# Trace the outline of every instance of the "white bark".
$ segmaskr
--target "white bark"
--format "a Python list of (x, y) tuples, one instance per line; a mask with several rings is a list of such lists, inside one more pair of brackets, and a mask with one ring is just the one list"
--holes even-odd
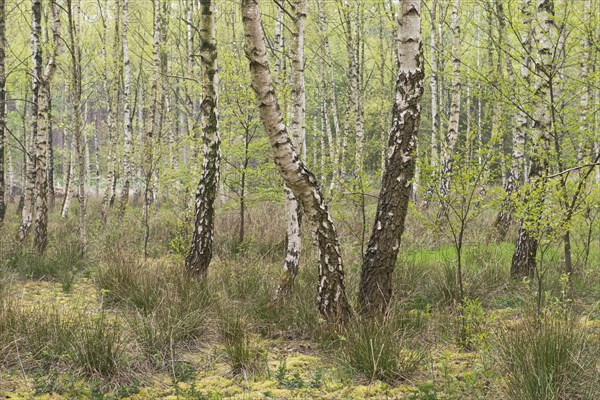
[(403, 0), (399, 18), (400, 34), (398, 75), (391, 130), (388, 145), (386, 168), (383, 175), (381, 191), (379, 197), (376, 217), (362, 267), (359, 297), (362, 312), (369, 315), (377, 314), (385, 315), (392, 293), (393, 272), (395, 268), (409, 203), (416, 164), (416, 150), (421, 111), (420, 105), (424, 82), (424, 73), (422, 49), (420, 0)]
[[(304, 73), (304, 33), (306, 14), (306, 0), (292, 0), (294, 23), (294, 27), (292, 31), (292, 37), (291, 56), (292, 60), (291, 79), (291, 89), (292, 111), (290, 127), (290, 132), (294, 147), (305, 161), (306, 159), (306, 151), (305, 140), (306, 136), (305, 107), (306, 101), (305, 96)], [(285, 211), (286, 219), (286, 237), (287, 249), (283, 268), (284, 273), (274, 295), (276, 299), (283, 297), (292, 289), (299, 267), (301, 251), (301, 218), (299, 204), (292, 191), (286, 186), (284, 190), (286, 201)]]
[(131, 90), (131, 70), (129, 52), (128, 32), (129, 18), (129, 0), (123, 0), (122, 15), (122, 45), (123, 51), (124, 77), (124, 97), (123, 101), (124, 125), (124, 143), (123, 166), (123, 172), (119, 213), (119, 220), (121, 220), (126, 210), (129, 199), (129, 194), (131, 183), (133, 176), (131, 162), (133, 155), (133, 138), (131, 120), (130, 96)]
[(431, 159), (430, 163), (434, 170), (437, 168), (438, 162), (438, 148), (439, 126), (438, 103), (439, 105), (438, 90), (439, 83), (438, 80), (439, 66), (437, 52), (438, 54), (436, 31), (437, 27), (436, 22), (436, 17), (438, 6), (438, 0), (432, 0), (430, 7), (430, 53), (431, 73), (430, 78), (431, 100), (431, 122), (432, 126), (431, 137)]
[(452, 161), (458, 136), (460, 118), (461, 96), (461, 58), (461, 35), (459, 15), (460, 7), (460, 0), (453, 0), (452, 7), (452, 31), (453, 35), (452, 48), (452, 91), (450, 111), (448, 127), (443, 145), (442, 184), (441, 193), (445, 195), (449, 194), (452, 169)]
[(288, 134), (273, 86), (273, 83), (267, 60), (267, 52), (259, 7), (256, 0), (242, 0), (242, 10), (246, 41), (246, 54), (249, 60), (253, 86), (261, 118), (269, 139), (274, 159), (279, 171), (287, 185), (299, 201), (315, 236), (319, 252), (319, 275), (318, 298), (319, 309), (326, 320), (333, 323), (346, 322), (350, 316), (350, 306), (345, 294), (344, 274), (339, 244), (334, 225), (314, 176), (298, 157), (292, 142)]

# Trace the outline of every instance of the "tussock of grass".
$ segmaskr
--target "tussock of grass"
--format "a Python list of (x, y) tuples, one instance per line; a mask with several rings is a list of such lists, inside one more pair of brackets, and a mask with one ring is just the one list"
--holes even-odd
[(378, 380), (392, 382), (407, 378), (418, 369), (424, 357), (415, 345), (417, 344), (412, 338), (414, 326), (404, 325), (408, 321), (400, 319), (383, 321), (377, 320), (358, 320), (344, 330), (341, 347), (339, 351), (340, 359), (352, 374), (365, 378), (371, 381)]
[(267, 363), (266, 352), (252, 339), (249, 327), (245, 320), (234, 312), (224, 312), (218, 323), (219, 335), (222, 340), (225, 358), (233, 373), (237, 375), (242, 374), (246, 375), (260, 372), (265, 368)]
[(546, 313), (542, 318), (530, 317), (512, 326), (506, 326), (498, 334), (495, 349), (495, 358), (498, 371), (503, 378), (503, 390), (508, 398), (528, 400), (551, 399), (595, 399), (600, 397), (600, 378), (597, 357), (598, 343), (593, 341), (578, 322), (570, 318), (560, 318)]

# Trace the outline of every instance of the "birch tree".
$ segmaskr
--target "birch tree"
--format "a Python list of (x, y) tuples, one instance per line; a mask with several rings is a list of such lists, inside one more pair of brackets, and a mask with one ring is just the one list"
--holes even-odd
[(218, 120), (218, 77), (215, 4), (213, 0), (200, 0), (201, 11), (200, 40), (202, 71), (202, 85), (204, 96), (200, 108), (203, 137), (204, 155), (203, 171), (197, 188), (195, 208), (194, 230), (191, 249), (186, 258), (186, 269), (195, 275), (201, 278), (206, 276), (212, 257), (212, 247), (214, 231), (214, 204), (218, 186), (220, 170), (220, 138)]
[(86, 176), (86, 162), (85, 137), (83, 129), (82, 110), (82, 58), (80, 38), (81, 20), (80, 0), (67, 0), (67, 10), (69, 25), (69, 40), (71, 64), (71, 88), (73, 112), (73, 138), (75, 155), (77, 156), (77, 173), (78, 180), (77, 193), (79, 205), (78, 220), (79, 239), (80, 253), (84, 253), (86, 246), (86, 194), (85, 190)]
[(6, 191), (5, 172), (5, 154), (6, 132), (6, 70), (5, 66), (6, 54), (6, 0), (0, 0), (0, 225), (3, 224), (6, 211), (5, 195)]
[(275, 92), (267, 58), (267, 52), (260, 11), (257, 0), (241, 0), (242, 14), (246, 43), (246, 55), (248, 59), (254, 90), (261, 119), (268, 137), (275, 163), (286, 184), (290, 188), (301, 205), (306, 219), (310, 224), (317, 243), (319, 264), (318, 279), (319, 279), (317, 300), (319, 309), (326, 321), (333, 323), (344, 323), (350, 318), (351, 308), (345, 293), (344, 272), (337, 233), (326, 204), (314, 176), (299, 158), (287, 131)]
[(453, 35), (451, 56), (452, 60), (452, 76), (451, 89), (452, 93), (448, 126), (442, 146), (442, 186), (441, 191), (442, 195), (447, 195), (450, 190), (450, 175), (452, 172), (452, 162), (458, 136), (460, 118), (461, 96), (461, 37), (459, 13), (460, 9), (460, 0), (453, 0), (452, 5), (452, 35)]
[[(305, 109), (306, 105), (304, 81), (304, 34), (306, 14), (306, 0), (292, 0), (293, 10), (292, 14), (294, 18), (292, 37), (291, 97), (292, 105), (292, 116), (290, 126), (290, 134), (294, 145), (304, 161), (306, 157), (306, 142)], [(285, 296), (292, 289), (299, 267), (301, 251), (301, 212), (298, 202), (291, 189), (286, 185), (284, 190), (286, 201), (286, 255), (283, 267), (284, 271), (275, 292), (275, 299), (279, 299)]]
[(50, 91), (51, 83), (56, 67), (56, 58), (61, 41), (60, 34), (60, 18), (58, 12), (58, 7), (55, 0), (50, 0), (50, 6), (52, 21), (53, 49), (51, 53), (40, 78), (37, 111), (37, 129), (35, 137), (35, 192), (35, 246), (39, 253), (45, 251), (47, 244), (48, 208), (49, 193), (48, 186), (48, 167), (49, 145), (49, 136), (51, 135), (50, 108), (51, 95)]
[(404, 228), (405, 220), (411, 195), (416, 163), (416, 145), (421, 113), (420, 102), (424, 87), (424, 69), (421, 33), (421, 8), (419, 0), (404, 0), (401, 4), (401, 8), (398, 21), (400, 38), (396, 95), (392, 117), (392, 125), (389, 137), (386, 166), (382, 182), (382, 187), (379, 197), (376, 217), (362, 267), (359, 297), (362, 312), (366, 314), (385, 313), (392, 294), (392, 277)]
[[(554, 44), (552, 40), (556, 30), (554, 23), (554, 0), (536, 0), (535, 7), (534, 37), (537, 43), (533, 54), (535, 58), (533, 84), (535, 106), (532, 136), (532, 151), (530, 156), (529, 185), (523, 196), (523, 215), (520, 224), (511, 265), (511, 275), (516, 276), (533, 276), (537, 263), (536, 259), (539, 240), (538, 235), (541, 228), (537, 216), (543, 206), (547, 181), (548, 163), (548, 155), (551, 139), (552, 120), (551, 113), (550, 90), (554, 77), (553, 52)], [(524, 12), (530, 12), (531, 1), (526, 0), (523, 8)]]
[(22, 197), (21, 221), (18, 231), (17, 236), (20, 241), (25, 240), (32, 226), (34, 214), (35, 188), (35, 162), (36, 164), (34, 141), (37, 136), (38, 126), (38, 114), (40, 89), (43, 70), (42, 60), (41, 37), (42, 7), (41, 0), (32, 0), (32, 17), (31, 21), (32, 31), (31, 38), (32, 60), (32, 92), (31, 113), (32, 119), (31, 126), (32, 130), (30, 143), (24, 156), (25, 182), (24, 184), (25, 188)]
[(129, 20), (129, 0), (123, 0), (122, 11), (122, 46), (123, 54), (124, 76), (123, 116), (124, 132), (123, 175), (121, 182), (121, 189), (119, 210), (118, 214), (119, 220), (122, 220), (128, 204), (130, 187), (133, 176), (133, 170), (131, 165), (133, 154), (133, 143), (132, 122), (130, 101), (131, 99), (131, 70), (129, 50), (128, 32)]
[(438, 79), (439, 68), (438, 59), (438, 45), (436, 29), (437, 29), (436, 17), (438, 8), (438, 0), (433, 0), (430, 6), (430, 53), (431, 73), (430, 78), (431, 100), (431, 122), (432, 126), (431, 135), (431, 155), (430, 164), (432, 168), (437, 169), (438, 161), (439, 114), (438, 109), (439, 102), (438, 93), (439, 82)]
[[(501, 205), (501, 209), (496, 218), (494, 225), (498, 240), (504, 240), (513, 217), (514, 208), (511, 197), (519, 188), (525, 179), (524, 161), (525, 155), (525, 147), (526, 137), (529, 121), (527, 113), (522, 104), (516, 111), (516, 115), (512, 135), (512, 161), (507, 183), (505, 187), (506, 195)], [(530, 10), (531, 0), (523, 0), (521, 7), (521, 13), (523, 17), (523, 25), (525, 28), (521, 34), (519, 40), (524, 51), (524, 55), (521, 62), (520, 69), (520, 77), (528, 88), (530, 84), (531, 54), (532, 49), (530, 28), (532, 19)], [(507, 68), (509, 76), (509, 81), (512, 87), (511, 92), (511, 99), (514, 104), (518, 104), (516, 75), (514, 71), (510, 57), (507, 57)]]
[(114, 5), (115, 14), (114, 23), (114, 35), (112, 45), (112, 54), (113, 66), (109, 69), (109, 61), (107, 43), (109, 39), (109, 33), (110, 27), (108, 23), (109, 7), (109, 0), (105, 0), (102, 16), (102, 20), (104, 27), (103, 52), (105, 68), (105, 77), (104, 88), (107, 93), (107, 115), (108, 137), (107, 173), (106, 176), (107, 186), (102, 199), (101, 208), (101, 216), (103, 223), (106, 223), (108, 216), (108, 212), (113, 203), (116, 189), (117, 167), (118, 124), (116, 115), (118, 107), (119, 89), (120, 64), (119, 60), (120, 26), (120, 0), (115, 0)]

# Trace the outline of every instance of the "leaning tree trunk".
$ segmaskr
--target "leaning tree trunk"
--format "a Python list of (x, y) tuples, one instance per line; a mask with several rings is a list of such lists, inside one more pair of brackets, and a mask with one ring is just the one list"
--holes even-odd
[(6, 0), (0, 0), (0, 223), (1, 225), (4, 221), (6, 211), (5, 194), (6, 190), (5, 183), (5, 149), (6, 115), (6, 79), (5, 60), (6, 56), (5, 52), (6, 46), (6, 38), (5, 34), (6, 30)]
[(285, 182), (301, 204), (305, 217), (312, 226), (318, 249), (319, 267), (318, 305), (321, 313), (328, 322), (335, 323), (347, 322), (351, 314), (351, 308), (345, 293), (343, 264), (336, 230), (315, 177), (298, 157), (287, 131), (274, 89), (271, 74), (268, 63), (266, 43), (262, 26), (261, 16), (257, 0), (242, 0), (242, 10), (246, 41), (246, 53), (249, 63), (252, 80), (261, 119), (267, 133), (276, 165)]
[(393, 110), (392, 126), (389, 138), (386, 165), (374, 225), (363, 263), (359, 293), (359, 299), (362, 312), (368, 315), (385, 313), (392, 294), (392, 277), (398, 253), (412, 190), (412, 180), (415, 174), (416, 158), (416, 143), (420, 120), (421, 108), (420, 104), (424, 82), (424, 70), (422, 50), (420, 0), (406, 0), (402, 2), (399, 18), (400, 34), (399, 70), (396, 87), (396, 98)]
[(33, 0), (32, 3), (32, 96), (31, 112), (32, 120), (32, 138), (29, 148), (30, 150), (26, 157), (27, 164), (25, 167), (27, 171), (25, 175), (26, 179), (21, 220), (17, 235), (20, 241), (25, 240), (32, 226), (34, 214), (35, 188), (35, 183), (36, 177), (35, 172), (36, 158), (34, 154), (35, 150), (34, 143), (38, 134), (38, 113), (40, 92), (43, 70), (42, 61), (41, 34), (42, 9), (41, 0)]
[[(292, 61), (291, 82), (292, 112), (290, 131), (294, 146), (305, 159), (305, 99), (304, 76), (304, 28), (306, 16), (306, 0), (293, 0), (294, 25), (292, 47)], [(292, 289), (298, 272), (301, 252), (301, 211), (298, 203), (291, 189), (286, 185), (284, 189), (286, 200), (285, 208), (286, 224), (286, 254), (283, 267), (284, 271), (276, 288), (275, 295), (275, 301), (284, 298)]]
[(456, 143), (458, 138), (461, 100), (461, 78), (460, 71), (461, 61), (460, 56), (461, 38), (459, 14), (460, 4), (460, 0), (453, 0), (452, 11), (452, 30), (453, 34), (452, 51), (452, 62), (453, 66), (452, 75), (452, 92), (448, 128), (442, 146), (442, 177), (441, 194), (446, 197), (450, 192), (450, 185), (453, 166), (452, 165)]
[[(538, 0), (536, 6), (537, 20), (534, 24), (534, 31), (535, 39), (538, 43), (535, 54), (534, 100), (535, 104), (534, 120), (533, 145), (530, 161), (529, 181), (531, 186), (524, 195), (524, 216), (521, 220), (511, 265), (511, 274), (516, 277), (527, 276), (533, 276), (536, 266), (536, 259), (538, 244), (538, 234), (541, 229), (539, 217), (544, 202), (550, 140), (550, 134), (552, 127), (550, 93), (554, 67), (553, 62), (553, 44), (550, 36), (555, 32), (554, 17), (554, 2), (550, 0)], [(529, 13), (529, 6), (532, 0), (524, 0), (524, 11)]]
[(129, 0), (123, 0), (122, 13), (122, 41), (124, 74), (124, 99), (123, 104), (124, 122), (124, 143), (123, 166), (123, 173), (118, 216), (120, 222), (124, 215), (128, 205), (131, 182), (133, 174), (132, 170), (133, 142), (131, 111), (130, 102), (131, 94), (131, 70), (129, 52), (128, 32), (129, 16)]
[(204, 96), (201, 105), (201, 118), (204, 152), (203, 170), (196, 194), (194, 230), (191, 249), (186, 259), (186, 269), (195, 275), (201, 278), (206, 276), (212, 257), (212, 247), (214, 231), (214, 204), (218, 187), (220, 168), (220, 140), (218, 120), (218, 76), (215, 9), (214, 0), (200, 0), (201, 9), (200, 42), (202, 66), (202, 84)]

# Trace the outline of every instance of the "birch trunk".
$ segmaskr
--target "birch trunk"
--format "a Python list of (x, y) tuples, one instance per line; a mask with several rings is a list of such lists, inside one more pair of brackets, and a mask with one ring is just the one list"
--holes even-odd
[(343, 12), (345, 36), (349, 66), (348, 69), (349, 97), (352, 107), (352, 114), (354, 118), (354, 127), (356, 138), (356, 151), (354, 167), (354, 173), (360, 175), (363, 169), (364, 147), (364, 132), (361, 114), (360, 74), (359, 67), (359, 58), (358, 58), (360, 42), (355, 39), (359, 38), (359, 27), (352, 24), (351, 7), (348, 0), (344, 0), (343, 5)]
[[(550, 88), (552, 83), (554, 67), (553, 62), (553, 47), (552, 36), (555, 30), (554, 19), (554, 2), (550, 0), (536, 0), (536, 22), (533, 24), (535, 39), (538, 44), (535, 53), (534, 99), (535, 103), (532, 151), (530, 161), (529, 180), (531, 187), (525, 194), (524, 200), (525, 206), (525, 215), (532, 215), (533, 221), (521, 219), (511, 266), (511, 274), (516, 277), (527, 276), (533, 276), (537, 263), (538, 234), (541, 227), (536, 216), (543, 205), (545, 196), (545, 187), (547, 183), (548, 157), (551, 138), (552, 121), (551, 116)], [(524, 11), (528, 12), (531, 0), (524, 0)]]
[(80, 36), (81, 27), (80, 29), (81, 12), (79, 0), (67, 0), (67, 8), (69, 23), (69, 40), (71, 60), (71, 83), (73, 114), (73, 137), (75, 152), (77, 159), (78, 184), (77, 193), (79, 205), (78, 223), (80, 254), (85, 253), (87, 239), (85, 217), (86, 219), (86, 195), (85, 191), (86, 175), (86, 163), (85, 136), (83, 130), (82, 107), (82, 66)]
[(73, 167), (74, 162), (73, 157), (73, 151), (72, 136), (67, 142), (66, 151), (67, 153), (65, 157), (67, 166), (64, 176), (64, 186), (65, 184), (63, 202), (61, 208), (61, 217), (66, 219), (70, 206), (72, 195)]
[(438, 79), (439, 66), (438, 61), (438, 50), (436, 28), (436, 17), (438, 6), (438, 0), (432, 0), (430, 8), (430, 52), (431, 74), (430, 80), (431, 96), (431, 122), (432, 126), (431, 137), (431, 159), (430, 164), (433, 169), (437, 171), (438, 159), (438, 140), (440, 128), (439, 127), (439, 118), (438, 109), (439, 101), (438, 88), (439, 84)]
[[(120, 0), (115, 0), (115, 25), (112, 49), (113, 62), (112, 75), (111, 77), (107, 71), (105, 77), (105, 89), (107, 93), (107, 117), (108, 135), (109, 143), (107, 161), (107, 186), (101, 204), (101, 214), (102, 222), (106, 224), (108, 217), (108, 212), (114, 200), (115, 192), (116, 174), (117, 162), (116, 155), (118, 143), (118, 125), (116, 115), (119, 89), (118, 78), (120, 76), (119, 49), (120, 15)], [(109, 12), (109, 0), (105, 0), (104, 28), (105, 28), (103, 47), (105, 67), (107, 70), (109, 60), (106, 46), (109, 36), (108, 16)]]
[(260, 11), (257, 0), (242, 0), (242, 11), (246, 42), (246, 54), (249, 61), (250, 70), (260, 116), (268, 136), (275, 162), (282, 177), (300, 203), (306, 218), (312, 226), (319, 252), (319, 280), (317, 301), (320, 312), (329, 323), (342, 323), (348, 321), (351, 313), (350, 305), (345, 293), (343, 264), (336, 230), (315, 178), (298, 156), (286, 129), (274, 89), (267, 59), (267, 52)]
[(35, 142), (38, 135), (38, 127), (39, 101), (43, 70), (42, 62), (41, 33), (42, 9), (41, 0), (32, 0), (32, 35), (31, 39), (32, 51), (32, 105), (31, 103), (32, 130), (29, 151), (26, 157), (26, 178), (25, 191), (23, 195), (23, 204), (21, 220), (17, 235), (20, 241), (25, 240), (33, 224), (35, 195), (36, 169)]
[(144, 196), (143, 215), (145, 232), (144, 237), (144, 258), (148, 257), (147, 248), (150, 234), (149, 219), (153, 192), (152, 187), (152, 181), (154, 170), (154, 143), (160, 132), (159, 121), (160, 115), (163, 110), (163, 98), (162, 87), (159, 87), (159, 82), (161, 75), (161, 34), (164, 17), (161, 10), (161, 0), (153, 0), (153, 64), (150, 94), (151, 102), (149, 120), (149, 125), (143, 140), (144, 145), (143, 149), (144, 155), (143, 163), (144, 177)]
[(51, 124), (50, 119), (50, 89), (51, 83), (56, 67), (56, 59), (61, 41), (60, 34), (60, 19), (58, 13), (58, 7), (55, 0), (51, 0), (50, 4), (52, 19), (53, 48), (42, 75), (40, 83), (37, 113), (38, 127), (35, 139), (35, 180), (36, 184), (35, 197), (35, 245), (38, 252), (43, 253), (47, 246), (48, 206), (49, 195), (48, 186), (48, 164), (50, 128)]
[(218, 76), (215, 5), (214, 0), (200, 0), (201, 13), (200, 36), (202, 71), (202, 85), (204, 97), (201, 104), (201, 121), (203, 134), (204, 158), (202, 175), (197, 189), (195, 207), (195, 220), (192, 246), (186, 260), (186, 269), (199, 278), (204, 278), (207, 274), (212, 257), (212, 247), (214, 232), (214, 204), (217, 192), (220, 172), (220, 138), (218, 120)]
[[(291, 84), (292, 116), (290, 126), (290, 132), (295, 149), (297, 149), (303, 160), (306, 160), (305, 131), (305, 103), (304, 70), (304, 28), (306, 16), (306, 0), (292, 0), (294, 23), (294, 28), (292, 32), (292, 55)], [(283, 272), (275, 292), (275, 300), (282, 299), (292, 290), (299, 267), (301, 251), (301, 211), (298, 202), (290, 188), (285, 185), (284, 189), (286, 201), (285, 209), (286, 221), (286, 254), (283, 267)]]
[[(513, 219), (514, 206), (511, 199), (513, 195), (519, 188), (525, 180), (524, 162), (526, 134), (528, 126), (528, 117), (523, 108), (519, 108), (516, 113), (515, 122), (512, 134), (512, 161), (508, 179), (505, 187), (506, 195), (501, 205), (501, 209), (494, 223), (497, 239), (503, 241), (506, 237), (508, 230)], [(521, 64), (520, 75), (528, 88), (530, 84), (530, 75), (529, 71), (531, 67), (530, 54), (532, 49), (531, 40), (531, 35), (528, 31), (519, 38), (526, 53)], [(515, 88), (517, 83), (511, 59), (507, 57), (507, 70), (509, 74), (509, 81), (513, 89), (511, 95), (513, 104), (517, 104), (517, 99)], [(531, 14), (528, 9), (529, 0), (526, 0), (523, 8), (524, 26), (531, 26)]]
[(448, 127), (443, 145), (442, 164), (442, 181), (441, 194), (446, 197), (450, 192), (450, 183), (453, 166), (452, 165), (458, 134), (460, 118), (461, 94), (461, 78), (460, 71), (461, 61), (460, 57), (461, 37), (459, 14), (460, 4), (460, 0), (453, 0), (452, 7), (452, 31), (453, 35), (452, 50), (452, 62), (453, 66), (452, 75), (452, 91), (450, 111)]
[(6, 190), (5, 175), (5, 148), (6, 138), (5, 134), (6, 130), (6, 73), (5, 64), (6, 56), (5, 52), (6, 46), (6, 4), (5, 0), (0, 0), (0, 225), (2, 225), (4, 221), (6, 210), (5, 194)]
[(123, 101), (124, 125), (124, 143), (123, 166), (123, 174), (121, 186), (120, 202), (118, 216), (119, 221), (121, 221), (127, 208), (131, 183), (133, 176), (131, 163), (133, 155), (133, 142), (131, 110), (130, 102), (131, 94), (131, 70), (129, 52), (128, 34), (129, 14), (129, 0), (123, 0), (122, 13), (122, 44), (123, 52), (124, 78), (124, 97)]
[(387, 154), (386, 169), (384, 173), (375, 221), (362, 267), (359, 297), (362, 312), (368, 315), (385, 314), (392, 294), (392, 277), (398, 253), (411, 194), (416, 162), (416, 143), (420, 120), (421, 109), (420, 103), (424, 85), (424, 75), (421, 30), (421, 9), (419, 0), (406, 0), (401, 3), (399, 22), (401, 36), (395, 101)]

